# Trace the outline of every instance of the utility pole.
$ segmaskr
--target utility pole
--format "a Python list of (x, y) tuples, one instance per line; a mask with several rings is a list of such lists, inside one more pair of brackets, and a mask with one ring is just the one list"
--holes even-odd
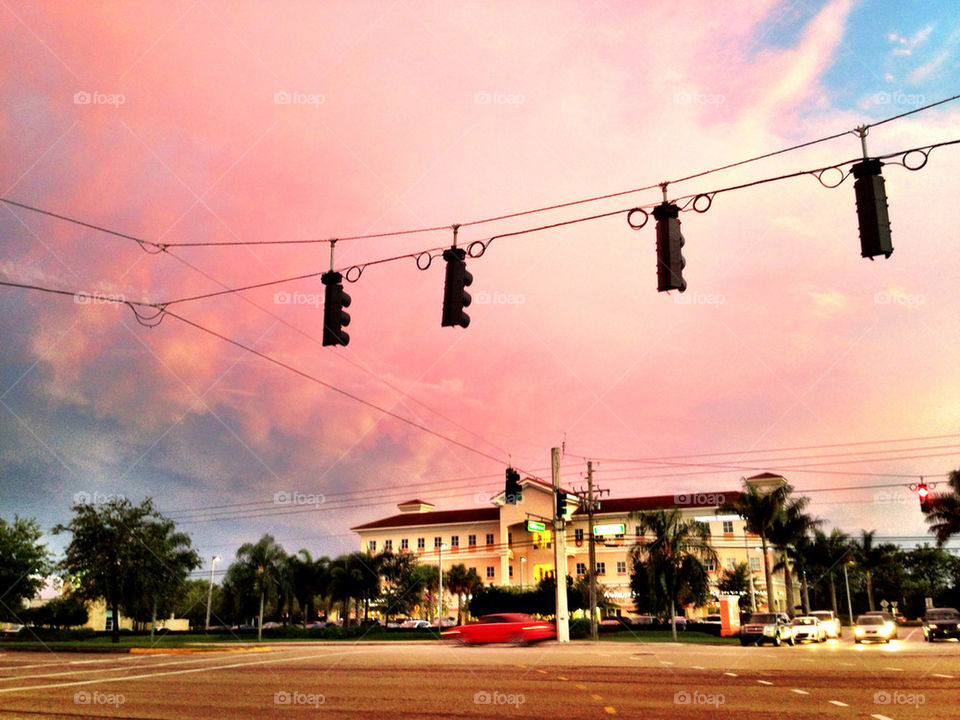
[(218, 554), (211, 557), (210, 578), (208, 589), (208, 593), (206, 613), (205, 632), (209, 634), (210, 626), (210, 622), (212, 598), (212, 593), (214, 569), (215, 563), (222, 559)]
[[(555, 566), (554, 572), (556, 583), (556, 618), (557, 638), (558, 642), (569, 642), (569, 633), (566, 578), (565, 522), (562, 516), (557, 513), (556, 501), (554, 504), (554, 518), (553, 522)], [(551, 459), (552, 481), (555, 499), (560, 491), (560, 448), (554, 447), (551, 451)]]
[(597, 600), (596, 575), (596, 553), (594, 531), (594, 512), (595, 508), (593, 484), (593, 472), (592, 461), (588, 461), (587, 466), (588, 494), (587, 503), (589, 543), (588, 547), (589, 553), (589, 580), (590, 628), (591, 641), (598, 641)]

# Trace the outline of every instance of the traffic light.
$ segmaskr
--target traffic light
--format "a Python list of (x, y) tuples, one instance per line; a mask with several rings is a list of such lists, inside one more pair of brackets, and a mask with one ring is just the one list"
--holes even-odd
[(442, 318), (442, 326), (461, 326), (465, 328), (469, 325), (470, 318), (463, 310), (471, 305), (471, 295), (465, 291), (465, 287), (472, 285), (473, 277), (466, 269), (465, 258), (466, 254), (464, 250), (454, 247), (443, 250), (443, 257), (446, 262), (446, 270)]
[(665, 202), (653, 208), (653, 214), (656, 220), (656, 240), (658, 292), (673, 290), (685, 291), (687, 285), (682, 276), (685, 260), (680, 252), (685, 242), (680, 230), (679, 207), (671, 203)]
[(516, 470), (511, 467), (506, 469), (505, 498), (505, 503), (515, 505), (522, 501), (522, 488), (520, 482), (520, 475)]
[(322, 274), (321, 279), (325, 287), (324, 321), (322, 342), (322, 346), (339, 345), (346, 346), (349, 342), (349, 336), (342, 328), (350, 323), (350, 315), (343, 310), (351, 304), (351, 298), (343, 289), (341, 274), (333, 271)]
[(556, 512), (555, 517), (559, 519), (564, 519), (567, 509), (567, 493), (560, 491), (556, 491)]
[(882, 162), (877, 159), (865, 159), (850, 168), (855, 178), (854, 186), (862, 256), (872, 258), (880, 254), (889, 258), (893, 251), (887, 199), (885, 191), (885, 181), (881, 174)]
[(922, 481), (917, 486), (917, 492), (920, 502), (921, 510), (926, 510), (929, 505), (929, 490), (927, 484)]

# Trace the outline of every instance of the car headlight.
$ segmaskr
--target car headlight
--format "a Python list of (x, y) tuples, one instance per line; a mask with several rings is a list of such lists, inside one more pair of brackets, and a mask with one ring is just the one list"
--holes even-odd
[(894, 626), (892, 622), (887, 621), (882, 624), (882, 633), (885, 635), (891, 635), (894, 630)]
[(858, 626), (854, 628), (855, 635), (860, 636), (864, 635), (864, 629)]

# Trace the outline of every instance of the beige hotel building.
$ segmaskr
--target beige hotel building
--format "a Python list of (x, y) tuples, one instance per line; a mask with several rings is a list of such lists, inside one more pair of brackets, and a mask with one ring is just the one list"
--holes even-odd
[[(503, 491), (488, 498), (477, 496), (478, 507), (437, 511), (431, 503), (417, 499), (398, 504), (399, 513), (351, 528), (359, 537), (362, 552), (412, 552), (422, 564), (442, 562), (444, 572), (457, 563), (473, 569), (488, 584), (530, 587), (554, 570), (554, 553), (551, 523), (555, 502), (552, 486), (528, 477), (522, 481), (523, 499), (517, 505), (505, 504)], [(711, 583), (716, 583), (721, 571), (747, 561), (752, 573), (756, 591), (766, 594), (759, 537), (745, 532), (744, 521), (737, 516), (722, 514), (718, 506), (739, 496), (738, 491), (602, 499), (594, 517), (594, 525), (623, 526), (623, 532), (598, 536), (596, 546), (597, 579), (621, 616), (635, 615), (630, 589), (630, 549), (640, 538), (636, 513), (677, 507), (686, 519), (696, 519), (708, 524), (712, 545), (718, 555), (719, 565), (710, 568)], [(588, 523), (586, 511), (577, 509), (566, 523), (566, 573), (575, 579), (586, 575), (588, 564)], [(786, 605), (783, 574), (774, 574), (774, 610), (784, 610)], [(746, 479), (759, 488), (775, 486), (787, 482), (780, 476), (766, 473)], [(546, 530), (528, 530), (528, 520), (544, 522)], [(707, 608), (687, 609), (687, 615), (703, 615)], [(777, 560), (770, 551), (771, 569)]]

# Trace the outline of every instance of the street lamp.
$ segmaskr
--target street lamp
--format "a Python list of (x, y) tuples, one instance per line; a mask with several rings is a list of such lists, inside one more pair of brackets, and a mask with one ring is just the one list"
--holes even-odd
[(522, 592), (524, 585), (524, 576), (525, 564), (528, 559), (524, 556), (520, 558), (521, 565), (520, 568), (520, 588)]
[(442, 550), (448, 547), (446, 543), (441, 543), (438, 547), (438, 578), (439, 582), (438, 586), (439, 590), (438, 595), (438, 632), (442, 631), (443, 605), (443, 596), (442, 561)]
[(208, 597), (206, 613), (205, 632), (209, 632), (210, 626), (210, 621), (212, 598), (212, 592), (214, 568), (216, 562), (220, 561), (221, 557), (218, 555), (213, 555), (211, 559), (210, 576), (208, 591)]
[(853, 624), (853, 616), (848, 574), (847, 569), (848, 565), (854, 564), (853, 559), (848, 559), (844, 564), (844, 572), (846, 591), (848, 606), (848, 611), (850, 619), (850, 623)]

